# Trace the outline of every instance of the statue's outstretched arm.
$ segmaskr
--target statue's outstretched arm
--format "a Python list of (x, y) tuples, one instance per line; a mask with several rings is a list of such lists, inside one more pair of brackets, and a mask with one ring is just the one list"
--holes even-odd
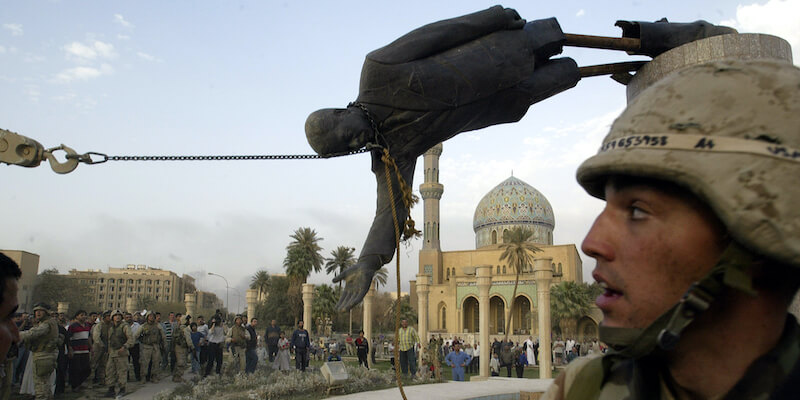
[(440, 21), (423, 26), (412, 31), (389, 44), (368, 54), (366, 58), (385, 64), (399, 64), (427, 57), (458, 46), (496, 31), (511, 29), (520, 29), (525, 25), (525, 20), (520, 18), (519, 14), (513, 9), (506, 9), (498, 5), (485, 10), (450, 19)]
[[(374, 275), (383, 265), (391, 261), (395, 250), (395, 232), (391, 206), (394, 201), (399, 226), (401, 231), (407, 216), (407, 211), (403, 203), (395, 172), (390, 168), (392, 183), (393, 198), (389, 198), (388, 190), (384, 166), (378, 151), (372, 151), (373, 171), (376, 177), (377, 185), (377, 197), (376, 214), (357, 263), (341, 273), (333, 279), (334, 283), (344, 280), (346, 284), (336, 307), (342, 311), (348, 310), (360, 302), (369, 289)], [(401, 159), (396, 160), (401, 176), (411, 188), (416, 161), (416, 157), (409, 160)]]

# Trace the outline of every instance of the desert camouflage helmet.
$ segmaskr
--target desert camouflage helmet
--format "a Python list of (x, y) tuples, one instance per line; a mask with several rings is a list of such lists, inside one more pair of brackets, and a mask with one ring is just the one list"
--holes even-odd
[(38, 303), (34, 305), (33, 310), (34, 312), (38, 310), (42, 310), (48, 312), (50, 312), (50, 308), (48, 304), (44, 303)]
[(800, 185), (797, 180), (800, 175), (800, 69), (787, 62), (774, 60), (726, 60), (685, 68), (663, 79), (641, 93), (614, 122), (598, 153), (584, 162), (577, 171), (578, 182), (593, 196), (603, 199), (605, 179), (613, 175), (648, 177), (673, 182), (687, 188), (711, 207), (734, 240), (752, 252), (800, 269)]
[(111, 314), (112, 319), (114, 316), (119, 315), (124, 317), (124, 315), (122, 311), (117, 309), (118, 310), (114, 310)]

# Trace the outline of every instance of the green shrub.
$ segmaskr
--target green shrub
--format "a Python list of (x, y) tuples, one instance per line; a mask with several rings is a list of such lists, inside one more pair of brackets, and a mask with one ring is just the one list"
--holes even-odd
[[(274, 400), (291, 398), (296, 396), (306, 398), (323, 398), (327, 388), (327, 383), (321, 373), (317, 370), (302, 372), (295, 370), (280, 372), (269, 369), (259, 369), (253, 374), (238, 374), (234, 376), (213, 376), (187, 384), (181, 385), (173, 389), (163, 391), (156, 396), (155, 400), (192, 400), (208, 398), (219, 398), (231, 400), (238, 399), (261, 399)], [(360, 367), (346, 366), (349, 377), (344, 387), (346, 393), (354, 393), (382, 389), (389, 387), (394, 383), (394, 374), (390, 371), (367, 370)]]

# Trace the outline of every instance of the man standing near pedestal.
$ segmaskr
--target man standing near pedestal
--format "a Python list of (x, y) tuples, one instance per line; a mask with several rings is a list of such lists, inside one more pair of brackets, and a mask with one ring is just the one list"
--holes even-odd
[(452, 381), (464, 381), (464, 369), (471, 361), (473, 357), (466, 353), (461, 351), (461, 346), (460, 342), (454, 342), (454, 350), (449, 353), (445, 358), (445, 363), (452, 368)]
[(278, 350), (278, 341), (280, 338), (281, 328), (276, 324), (276, 320), (272, 319), (270, 325), (266, 329), (265, 335), (266, 341), (268, 347), (269, 361), (271, 363), (273, 362), (277, 354)]
[(408, 375), (409, 371), (412, 377), (416, 374), (416, 355), (415, 351), (416, 345), (419, 341), (417, 333), (413, 327), (409, 327), (407, 319), (403, 319), (401, 322), (401, 327), (398, 332), (398, 336), (397, 341), (401, 368), (403, 375)]
[(298, 327), (293, 333), (290, 342), (295, 354), (296, 369), (303, 371), (306, 369), (308, 360), (308, 350), (310, 346), (310, 336), (307, 330), (304, 329), (304, 321), (300, 320), (298, 323)]

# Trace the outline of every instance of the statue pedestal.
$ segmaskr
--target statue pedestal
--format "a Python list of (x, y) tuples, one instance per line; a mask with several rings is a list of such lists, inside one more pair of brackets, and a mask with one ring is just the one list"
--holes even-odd
[(551, 347), (551, 329), (550, 306), (550, 284), (553, 277), (552, 262), (552, 258), (539, 258), (534, 260), (534, 275), (537, 287), (539, 338), (539, 379), (546, 379), (552, 378), (552, 362), (549, 355), (552, 353)]
[(310, 332), (312, 332), (312, 310), (314, 291), (314, 284), (303, 284), (302, 287), (303, 311), (304, 310), (303, 314), (304, 328)]

